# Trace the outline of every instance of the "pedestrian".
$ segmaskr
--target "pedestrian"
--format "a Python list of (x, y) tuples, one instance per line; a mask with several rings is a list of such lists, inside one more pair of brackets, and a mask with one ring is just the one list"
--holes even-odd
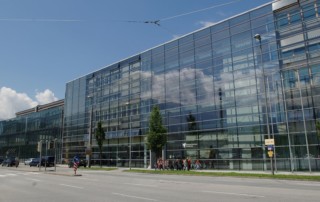
[(75, 156), (73, 159), (74, 174), (75, 176), (76, 174), (76, 172), (78, 168), (80, 161), (78, 157), (79, 156)]
[(188, 163), (187, 158), (183, 160), (183, 170), (187, 170), (188, 168)]
[(15, 159), (15, 167), (17, 168), (19, 165), (19, 158), (17, 156)]
[(195, 169), (198, 170), (201, 168), (201, 164), (199, 160), (197, 159), (195, 163)]
[(186, 159), (187, 163), (187, 170), (190, 171), (191, 167), (191, 158), (189, 157)]

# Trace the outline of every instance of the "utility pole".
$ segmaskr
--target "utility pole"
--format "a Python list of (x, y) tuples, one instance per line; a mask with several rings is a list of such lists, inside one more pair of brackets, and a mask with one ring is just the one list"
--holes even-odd
[(129, 110), (130, 106), (130, 102), (127, 102), (126, 104), (128, 108), (127, 109), (129, 117), (129, 168), (131, 171), (131, 161), (132, 157), (131, 156), (132, 145), (132, 141), (131, 126), (131, 113), (130, 113), (131, 111)]

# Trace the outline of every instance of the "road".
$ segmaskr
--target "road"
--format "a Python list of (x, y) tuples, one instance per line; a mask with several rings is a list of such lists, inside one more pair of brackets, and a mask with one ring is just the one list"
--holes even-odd
[(173, 202), (190, 202), (234, 201), (239, 202), (256, 201), (277, 202), (277, 201), (304, 202), (311, 201), (315, 202), (320, 200), (320, 182), (274, 180), (268, 179), (253, 179), (226, 177), (210, 177), (188, 176), (164, 175), (157, 175), (133, 173), (127, 173), (119, 171), (97, 171), (77, 170), (81, 176), (72, 176), (72, 169), (64, 168), (56, 173), (51, 171), (44, 173), (35, 168), (34, 170), (22, 170), (11, 168), (0, 167), (0, 202), (62, 202), (67, 201), (84, 202), (142, 202), (146, 201)]

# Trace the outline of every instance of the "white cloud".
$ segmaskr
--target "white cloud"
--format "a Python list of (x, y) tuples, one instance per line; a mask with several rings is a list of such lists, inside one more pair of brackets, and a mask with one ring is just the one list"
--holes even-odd
[(47, 89), (45, 91), (41, 92), (37, 92), (35, 98), (36, 96), (36, 98), (40, 105), (49, 103), (55, 101), (56, 101), (59, 99), (55, 97), (53, 92), (51, 90)]
[(15, 113), (21, 111), (29, 109), (34, 107), (40, 104), (44, 104), (52, 102), (57, 100), (59, 99), (54, 96), (54, 93), (50, 90), (46, 89), (45, 91), (41, 92), (37, 92), (36, 97), (36, 101), (31, 98), (25, 93), (19, 93), (17, 92), (13, 89), (6, 87), (1, 87), (0, 90), (0, 120), (4, 120), (13, 118), (15, 117)]
[(172, 37), (173, 37), (172, 40), (173, 40), (177, 39), (181, 37), (181, 35), (174, 34)]
[(203, 28), (211, 26), (215, 24), (216, 24), (216, 22), (206, 21), (200, 21), (199, 23)]

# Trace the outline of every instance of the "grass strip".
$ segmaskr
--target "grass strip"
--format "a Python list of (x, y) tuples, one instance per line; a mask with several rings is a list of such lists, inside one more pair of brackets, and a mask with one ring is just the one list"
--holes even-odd
[(124, 170), (124, 172), (134, 172), (139, 173), (156, 174), (177, 175), (198, 176), (219, 177), (232, 177), (253, 178), (258, 178), (273, 179), (294, 180), (316, 181), (320, 181), (320, 176), (306, 175), (285, 174), (274, 174), (276, 175), (269, 174), (249, 173), (228, 172), (208, 172), (202, 171), (204, 172), (194, 171), (184, 171), (158, 170), (150, 170), (136, 169), (133, 169), (129, 170)]
[(103, 167), (95, 167), (95, 166), (90, 168), (88, 167), (82, 167), (77, 169), (91, 170), (97, 170), (106, 171), (110, 171), (117, 170), (117, 168)]

